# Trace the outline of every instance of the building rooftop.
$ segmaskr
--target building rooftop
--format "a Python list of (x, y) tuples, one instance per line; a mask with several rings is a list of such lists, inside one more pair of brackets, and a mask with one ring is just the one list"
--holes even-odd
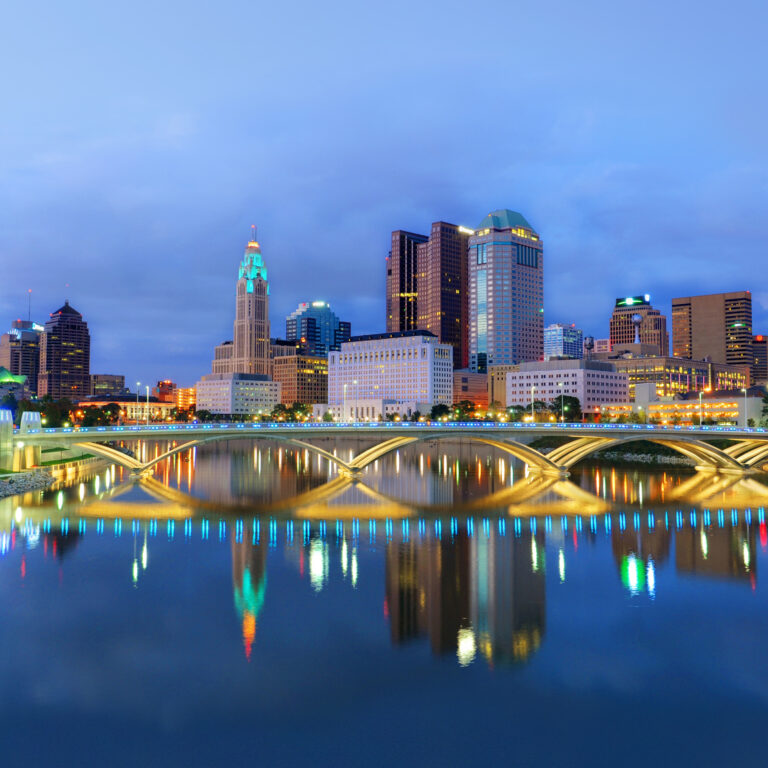
[(520, 227), (534, 231), (534, 229), (521, 213), (507, 209), (501, 209), (489, 213), (480, 223), (476, 229), (481, 230), (488, 228), (495, 229), (515, 229)]
[(408, 331), (394, 332), (363, 335), (350, 337), (349, 342), (370, 341), (377, 340), (402, 338), (422, 336), (424, 337), (437, 338), (434, 333), (424, 330), (410, 330)]
[(83, 316), (69, 304), (68, 300), (65, 300), (65, 304), (56, 311), (52, 313), (52, 317), (54, 315), (68, 314), (73, 315), (80, 317)]

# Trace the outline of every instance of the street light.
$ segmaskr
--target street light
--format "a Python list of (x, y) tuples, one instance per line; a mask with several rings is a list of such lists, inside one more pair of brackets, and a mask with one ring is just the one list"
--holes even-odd
[(146, 413), (146, 424), (148, 427), (149, 423), (149, 385), (145, 385), (146, 389), (147, 410)]
[(135, 422), (138, 426), (139, 420), (139, 403), (140, 383), (138, 380), (136, 383), (137, 392), (136, 395), (136, 405)]
[(564, 386), (563, 382), (558, 382), (558, 386), (561, 390), (561, 422), (564, 422)]
[(531, 418), (532, 422), (535, 422), (534, 407), (534, 399), (535, 385), (531, 385)]

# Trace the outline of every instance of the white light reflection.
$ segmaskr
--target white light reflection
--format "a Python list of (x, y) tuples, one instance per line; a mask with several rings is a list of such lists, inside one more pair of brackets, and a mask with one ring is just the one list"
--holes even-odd
[(558, 555), (558, 566), (560, 581), (563, 582), (565, 581), (565, 561), (564, 550), (560, 547)]
[(647, 588), (649, 594), (651, 598), (655, 598), (655, 565), (652, 559), (649, 559), (646, 570), (646, 574)]
[(314, 590), (317, 592), (321, 591), (327, 578), (328, 568), (328, 563), (327, 546), (320, 539), (316, 539), (311, 542), (309, 550), (309, 568), (310, 582)]
[(476, 642), (474, 633), (471, 628), (462, 628), (458, 630), (457, 641), (457, 657), (460, 666), (465, 667), (474, 661), (476, 654)]

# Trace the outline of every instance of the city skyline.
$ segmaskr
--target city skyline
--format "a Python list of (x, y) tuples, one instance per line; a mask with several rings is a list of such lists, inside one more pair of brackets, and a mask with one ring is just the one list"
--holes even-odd
[[(498, 51), (507, 49), (503, 25), (463, 39), (461, 58), (444, 42), (466, 26), (466, 8), (394, 4), (383, 19), (368, 9), (298, 7), (303, 22), (298, 30), (285, 10), (232, 2), (221, 13), (209, 14), (201, 4), (151, 9), (152, 25), (119, 23), (109, 8), (79, 20), (74, 50), (64, 42), (73, 19), (58, 6), (11, 9), (6, 24), (18, 32), (0, 54), (5, 69), (24, 72), (9, 87), (3, 137), (0, 242), (5, 277), (0, 288), (0, 314), (6, 324), (27, 314), (26, 290), (32, 289), (33, 318), (39, 322), (67, 299), (84, 313), (94, 331), (93, 370), (121, 370), (129, 380), (154, 380), (161, 374), (189, 384), (206, 366), (206, 352), (231, 333), (231, 271), (251, 223), (258, 224), (275, 290), (272, 321), (280, 321), (301, 301), (325, 300), (363, 334), (384, 330), (384, 261), (392, 228), (420, 232), (427, 222), (443, 220), (474, 227), (488, 211), (505, 206), (524, 212), (547, 244), (545, 322), (575, 322), (587, 333), (603, 337), (604, 311), (616, 296), (648, 293), (665, 314), (674, 296), (752, 289), (756, 333), (768, 329), (768, 289), (755, 281), (767, 242), (765, 126), (768, 110), (759, 98), (765, 7), (739, 2), (744, 13), (723, 14), (691, 4), (647, 6), (642, 16), (603, 2), (555, 5), (546, 17), (524, 2), (512, 13), (500, 2), (487, 10), (515, 24), (515, 44), (503, 61), (510, 78), (499, 77)], [(259, 40), (259, 57), (251, 60), (236, 43), (246, 29)], [(711, 51), (739, 47), (726, 65)], [(451, 92), (459, 103), (447, 111), (444, 94)], [(141, 2), (135, 10), (137, 21), (151, 12)], [(474, 112), (478, 103), (490, 114), (480, 122)], [(143, 61), (128, 66), (139, 48)], [(123, 372), (125, 360), (142, 362)]]

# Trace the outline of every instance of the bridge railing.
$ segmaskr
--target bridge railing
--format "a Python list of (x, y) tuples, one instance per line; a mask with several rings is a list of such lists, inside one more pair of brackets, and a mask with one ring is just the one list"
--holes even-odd
[[(696, 434), (709, 433), (720, 435), (731, 433), (768, 435), (768, 428), (708, 425), (695, 426), (646, 424), (582, 423), (559, 422), (555, 423), (521, 422), (454, 421), (396, 422), (300, 422), (192, 423), (79, 427), (31, 429), (25, 430), (24, 435), (45, 434), (91, 434), (96, 435), (104, 433), (129, 436), (133, 433), (159, 432), (180, 433), (187, 431), (268, 431), (272, 429), (303, 431), (345, 429), (439, 430), (480, 429), (492, 431), (541, 431), (586, 430), (600, 432), (625, 432), (638, 431), (666, 433), (691, 433)], [(14, 429), (14, 435), (22, 435), (20, 429)]]

